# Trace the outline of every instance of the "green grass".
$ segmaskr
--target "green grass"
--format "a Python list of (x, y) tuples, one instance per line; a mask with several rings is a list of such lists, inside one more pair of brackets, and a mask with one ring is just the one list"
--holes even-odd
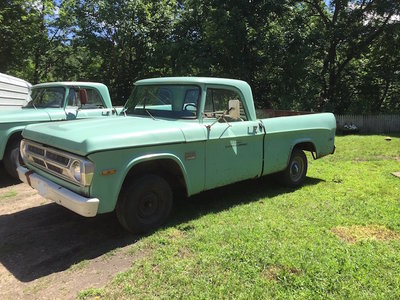
[(17, 193), (13, 190), (12, 189), (6, 192), (1, 195), (0, 194), (0, 199), (3, 199), (13, 197), (17, 195)]
[(97, 289), (92, 288), (85, 290), (86, 291), (79, 292), (77, 298), (80, 299), (98, 299), (101, 297), (103, 297), (103, 293), (102, 289)]
[(72, 265), (69, 270), (72, 272), (78, 271), (83, 269), (89, 265), (90, 263), (90, 261), (88, 260), (83, 260), (77, 263)]
[[(99, 290), (91, 289), (80, 293), (80, 298), (100, 297), (105, 299), (134, 298), (180, 298), (303, 299), (399, 299), (400, 292), (400, 179), (389, 173), (400, 170), (400, 138), (396, 137), (390, 142), (385, 141), (383, 136), (346, 136), (336, 138), (336, 154), (312, 162), (310, 156), (308, 177), (304, 186), (297, 190), (285, 189), (272, 182), (271, 178), (245, 182), (208, 192), (177, 204), (170, 223), (165, 227), (133, 244), (130, 250), (133, 262), (132, 268), (128, 271), (117, 275), (108, 285)], [(335, 228), (362, 229), (362, 239), (350, 243), (335, 234)], [(386, 230), (392, 238), (382, 239), (367, 238), (370, 231), (363, 229)]]

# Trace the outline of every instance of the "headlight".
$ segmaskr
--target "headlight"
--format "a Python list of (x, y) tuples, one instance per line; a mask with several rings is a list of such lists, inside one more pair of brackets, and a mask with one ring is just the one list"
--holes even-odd
[(81, 182), (81, 177), (82, 179), (81, 172), (81, 165), (80, 161), (76, 160), (74, 160), (71, 165), (70, 168), (71, 174), (72, 176), (76, 181)]
[(80, 184), (85, 186), (89, 186), (91, 183), (93, 177), (94, 167), (93, 163), (85, 159), (76, 159), (74, 160), (73, 160), (69, 167), (70, 175), (74, 180)]

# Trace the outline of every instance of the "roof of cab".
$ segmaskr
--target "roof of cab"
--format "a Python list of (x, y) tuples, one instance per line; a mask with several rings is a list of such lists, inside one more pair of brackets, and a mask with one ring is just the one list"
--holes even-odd
[(79, 87), (80, 86), (101, 87), (105, 87), (105, 85), (101, 83), (95, 82), (83, 82), (71, 81), (67, 81), (65, 82), (48, 82), (34, 85), (33, 87), (46, 87), (63, 86), (68, 87), (75, 86)]
[(248, 84), (244, 81), (235, 79), (222, 78), (206, 77), (161, 77), (159, 78), (155, 78), (139, 80), (134, 83), (138, 85), (157, 84), (207, 84), (224, 85), (235, 86), (239, 88), (244, 87), (248, 88)]

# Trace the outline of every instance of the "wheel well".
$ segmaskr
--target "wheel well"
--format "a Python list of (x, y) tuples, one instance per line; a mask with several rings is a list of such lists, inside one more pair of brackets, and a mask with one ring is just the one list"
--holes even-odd
[(297, 149), (306, 151), (315, 152), (316, 152), (316, 150), (315, 145), (311, 142), (301, 142), (303, 143), (296, 144), (294, 148), (292, 149)]
[(6, 149), (8, 149), (9, 146), (15, 141), (21, 140), (22, 138), (22, 131), (17, 131), (19, 132), (14, 132), (9, 138), (6, 145)]
[(185, 181), (184, 176), (180, 167), (176, 162), (171, 159), (159, 159), (155, 160), (143, 162), (133, 166), (130, 170), (125, 178), (122, 189), (132, 180), (146, 174), (154, 174), (163, 177), (169, 184), (174, 194), (182, 194), (187, 195), (187, 187)]

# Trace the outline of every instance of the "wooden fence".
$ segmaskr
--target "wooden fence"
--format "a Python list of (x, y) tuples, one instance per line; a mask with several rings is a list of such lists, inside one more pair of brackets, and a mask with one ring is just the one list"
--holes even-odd
[[(387, 133), (400, 132), (400, 115), (335, 115), (337, 123), (337, 132), (345, 132), (345, 125), (354, 125), (358, 128), (357, 132), (362, 133)], [(282, 111), (284, 110), (258, 109), (257, 108), (256, 113), (258, 118), (267, 118), (283, 116), (297, 115), (306, 114), (310, 114), (310, 112)]]
[(387, 133), (400, 132), (400, 115), (335, 115), (337, 123), (337, 127), (339, 130), (343, 129), (345, 124), (349, 125), (354, 124), (358, 128), (360, 133)]

